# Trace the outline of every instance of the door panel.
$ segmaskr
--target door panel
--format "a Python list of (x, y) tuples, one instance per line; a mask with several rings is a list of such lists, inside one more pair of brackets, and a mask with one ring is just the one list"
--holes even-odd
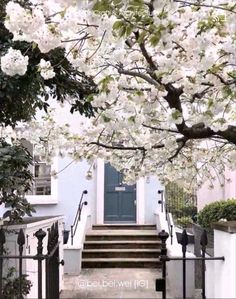
[(136, 185), (130, 186), (122, 184), (122, 174), (117, 171), (109, 164), (105, 164), (105, 187), (104, 210), (104, 222), (136, 222)]

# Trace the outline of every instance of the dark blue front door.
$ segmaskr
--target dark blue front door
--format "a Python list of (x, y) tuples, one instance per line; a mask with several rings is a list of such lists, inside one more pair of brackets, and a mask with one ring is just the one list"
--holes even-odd
[(119, 172), (109, 164), (105, 164), (105, 188), (104, 211), (104, 222), (136, 222), (136, 185), (129, 186), (122, 183), (122, 174)]

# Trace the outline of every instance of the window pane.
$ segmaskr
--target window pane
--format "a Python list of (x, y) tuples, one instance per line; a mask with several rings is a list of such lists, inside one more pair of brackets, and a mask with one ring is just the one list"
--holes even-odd
[(31, 189), (28, 193), (28, 195), (51, 195), (51, 166), (46, 164), (46, 163), (40, 161), (40, 156), (35, 156), (34, 159), (33, 171), (34, 177), (34, 181)]
[(51, 166), (45, 164), (45, 163), (41, 163), (37, 165), (35, 165), (35, 194), (38, 195), (51, 195), (51, 174), (50, 176), (51, 170)]

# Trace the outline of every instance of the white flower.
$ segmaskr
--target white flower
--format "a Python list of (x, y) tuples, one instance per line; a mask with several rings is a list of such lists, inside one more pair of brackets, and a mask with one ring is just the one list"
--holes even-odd
[(41, 76), (46, 80), (51, 79), (54, 77), (55, 77), (55, 73), (52, 66), (51, 65), (50, 61), (46, 61), (43, 59), (40, 60), (39, 68)]
[(7, 3), (6, 9), (7, 17), (5, 23), (6, 28), (14, 34), (14, 39), (21, 40), (25, 40), (29, 41), (32, 40), (32, 34), (36, 31), (45, 23), (45, 19), (43, 13), (43, 11), (37, 7), (32, 9), (32, 11), (25, 9), (17, 3), (11, 1)]
[(28, 56), (23, 56), (20, 50), (16, 50), (11, 47), (5, 55), (1, 57), (1, 68), (3, 72), (10, 76), (13, 76), (18, 75), (22, 76), (26, 73), (28, 64)]
[(35, 34), (33, 40), (37, 43), (39, 48), (42, 53), (46, 53), (53, 49), (54, 49), (61, 46), (61, 37), (59, 33), (57, 32), (56, 28), (49, 27), (46, 23), (44, 26), (40, 27), (38, 31)]
[(62, 6), (60, 7), (65, 7), (65, 8), (69, 6), (74, 6), (78, 3), (77, 2), (76, 0), (56, 0), (54, 1), (60, 5)]

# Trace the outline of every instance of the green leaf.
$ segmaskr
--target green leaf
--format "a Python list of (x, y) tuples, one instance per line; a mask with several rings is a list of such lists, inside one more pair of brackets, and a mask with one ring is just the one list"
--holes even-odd
[(143, 43), (147, 35), (147, 32), (146, 31), (142, 31), (139, 35), (137, 42), (140, 44)]
[(121, 20), (117, 20), (113, 25), (113, 30), (118, 30), (124, 25), (124, 21)]
[(161, 34), (160, 32), (156, 32), (156, 33), (151, 35), (150, 38), (150, 42), (153, 47), (154, 47), (160, 42), (161, 38)]
[(106, 116), (107, 115), (102, 115), (103, 121), (106, 123), (110, 122), (111, 120), (112, 119)]
[(108, 0), (99, 0), (101, 1), (96, 1), (95, 5), (93, 7), (93, 11), (101, 12), (110, 11), (111, 7), (110, 4), (111, 4), (110, 2), (112, 1)]
[(129, 122), (135, 123), (135, 116), (130, 116), (128, 119)]

